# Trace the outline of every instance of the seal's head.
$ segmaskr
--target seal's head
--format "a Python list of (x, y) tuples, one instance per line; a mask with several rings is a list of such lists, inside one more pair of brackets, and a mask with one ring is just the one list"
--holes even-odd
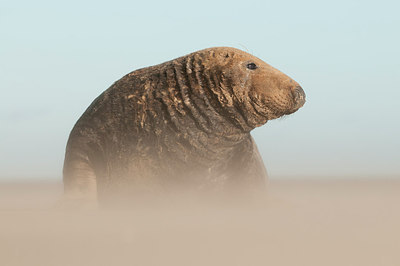
[(204, 52), (208, 54), (207, 58), (213, 58), (213, 60), (208, 60), (208, 67), (209, 75), (214, 76), (219, 80), (219, 85), (223, 91), (230, 93), (224, 93), (225, 96), (230, 94), (232, 99), (225, 101), (227, 105), (232, 105), (242, 114), (253, 128), (263, 125), (269, 120), (293, 113), (305, 104), (305, 93), (298, 83), (283, 73), (269, 65), (260, 59), (250, 54), (234, 48), (222, 47), (205, 49)]

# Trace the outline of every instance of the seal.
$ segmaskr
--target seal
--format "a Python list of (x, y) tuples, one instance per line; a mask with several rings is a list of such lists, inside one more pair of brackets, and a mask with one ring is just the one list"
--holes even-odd
[(105, 200), (110, 193), (150, 193), (178, 188), (197, 190), (222, 190), (264, 187), (267, 176), (265, 168), (250, 131), (264, 124), (269, 120), (293, 113), (305, 104), (305, 93), (299, 84), (286, 75), (254, 56), (238, 49), (226, 47), (216, 47), (198, 51), (164, 63), (134, 71), (121, 78), (94, 100), (77, 122), (71, 132), (67, 144), (63, 172), (65, 194), (100, 200)]

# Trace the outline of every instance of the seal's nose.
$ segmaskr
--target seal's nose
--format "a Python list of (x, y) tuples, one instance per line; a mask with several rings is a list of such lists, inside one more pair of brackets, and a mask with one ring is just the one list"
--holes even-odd
[(292, 92), (294, 98), (295, 108), (297, 108), (297, 109), (301, 107), (305, 104), (305, 93), (303, 89), (299, 86), (296, 86)]

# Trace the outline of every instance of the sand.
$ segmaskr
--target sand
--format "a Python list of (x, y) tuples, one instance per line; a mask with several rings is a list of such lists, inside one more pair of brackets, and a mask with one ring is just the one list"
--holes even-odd
[(58, 183), (0, 183), (0, 265), (135, 265), (298, 265), (328, 265), (400, 266), (400, 180), (381, 179), (377, 180), (271, 180), (267, 197), (262, 202), (222, 204), (185, 202), (185, 204), (158, 206), (151, 205), (129, 210), (66, 211), (54, 210), (53, 206), (62, 193), (62, 185)]

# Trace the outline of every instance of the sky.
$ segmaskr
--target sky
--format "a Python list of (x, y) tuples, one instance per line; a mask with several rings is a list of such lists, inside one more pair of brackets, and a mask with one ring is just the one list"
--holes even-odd
[(272, 121), (252, 132), (271, 178), (327, 177), (346, 178), (400, 178), (400, 120), (399, 116), (400, 80), (400, 1), (356, 1), (348, 0), (326, 1), (216, 1), (80, 1), (8, 1), (0, 0), (0, 180), (44, 179), (61, 180), (65, 147), (69, 133), (76, 121), (93, 100), (116, 80), (135, 69), (164, 62), (200, 49), (216, 46), (231, 46), (250, 52), (291, 77), (301, 84), (307, 95), (307, 105), (292, 115)]

